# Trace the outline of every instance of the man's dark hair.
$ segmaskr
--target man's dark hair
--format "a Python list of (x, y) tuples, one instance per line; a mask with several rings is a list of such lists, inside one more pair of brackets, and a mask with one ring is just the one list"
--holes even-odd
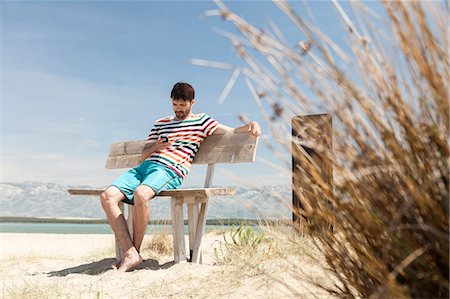
[(174, 85), (172, 90), (171, 93), (171, 98), (175, 100), (192, 101), (195, 97), (195, 92), (193, 87), (189, 84), (185, 82), (179, 82)]

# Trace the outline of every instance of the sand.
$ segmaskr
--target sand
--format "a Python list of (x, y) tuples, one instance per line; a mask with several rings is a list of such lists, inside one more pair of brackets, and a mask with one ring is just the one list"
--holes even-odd
[[(221, 244), (222, 236), (216, 233), (209, 233), (205, 235), (203, 243), (203, 264), (180, 263), (174, 264), (171, 254), (158, 254), (149, 250), (141, 252), (145, 260), (138, 268), (126, 273), (120, 273), (109, 268), (114, 259), (114, 237), (110, 235), (32, 234), (1, 233), (0, 237), (1, 249), (0, 262), (1, 266), (2, 298), (296, 298), (329, 297), (320, 289), (299, 279), (299, 273), (309, 274), (321, 281), (329, 279), (318, 265), (307, 259), (287, 256), (283, 258), (260, 261), (252, 267), (235, 266), (231, 263), (219, 266), (213, 250)], [(151, 235), (145, 235), (144, 246), (150, 242)], [(285, 270), (291, 268), (293, 264), (302, 272)]]

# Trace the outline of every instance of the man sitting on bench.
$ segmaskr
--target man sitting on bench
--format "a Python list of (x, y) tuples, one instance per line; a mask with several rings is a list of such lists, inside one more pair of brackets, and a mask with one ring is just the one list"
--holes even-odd
[[(195, 103), (195, 92), (191, 84), (180, 82), (175, 84), (171, 92), (172, 105), (175, 115), (166, 117), (156, 121), (149, 135), (141, 156), (141, 164), (118, 177), (100, 196), (101, 203), (109, 223), (117, 237), (124, 254), (123, 259), (112, 266), (117, 269), (124, 272), (129, 270), (143, 262), (140, 252), (141, 244), (149, 221), (150, 213), (148, 201), (163, 190), (178, 188), (188, 173), (195, 155), (201, 143), (208, 136), (214, 134), (223, 134), (229, 132), (249, 132), (258, 137), (261, 132), (259, 124), (253, 121), (243, 126), (234, 129), (220, 124), (208, 115), (203, 113), (197, 114), (192, 114), (192, 108)], [(126, 221), (118, 204), (123, 200), (128, 203), (133, 203), (135, 207), (133, 217), (133, 236), (130, 236)]]

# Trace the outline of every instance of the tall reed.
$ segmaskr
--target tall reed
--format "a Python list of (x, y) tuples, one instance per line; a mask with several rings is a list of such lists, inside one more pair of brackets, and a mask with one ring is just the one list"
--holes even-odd
[[(236, 67), (220, 101), (223, 101), (237, 79), (242, 75), (270, 129), (271, 139), (278, 141), (278, 146), (268, 144), (276, 157), (280, 158), (281, 164), (290, 167), (289, 160), (283, 154), (290, 150), (291, 142), (311, 147), (333, 166), (333, 183), (329, 185), (320, 170), (307, 163), (302, 163), (303, 155), (297, 157), (304, 172), (310, 175), (297, 178), (311, 185), (312, 196), (297, 194), (305, 208), (294, 212), (314, 221), (315, 230), (307, 230), (313, 237), (317, 247), (326, 259), (327, 268), (337, 277), (334, 287), (325, 287), (330, 293), (345, 297), (398, 298), (449, 298), (449, 108), (448, 10), (444, 2), (394, 1), (381, 1), (379, 13), (360, 2), (349, 2), (349, 9), (344, 9), (338, 1), (331, 2), (343, 22), (342, 33), (349, 42), (345, 46), (326, 35), (316, 23), (313, 14), (307, 19), (301, 17), (287, 1), (275, 1), (274, 5), (279, 8), (299, 31), (298, 43), (294, 46), (287, 41), (280, 28), (273, 22), (269, 23), (270, 30), (258, 29), (217, 0), (218, 9), (206, 12), (208, 16), (218, 15), (238, 29), (233, 32), (221, 32), (231, 41), (243, 64)], [(333, 117), (333, 147), (332, 152), (317, 144), (306, 144), (304, 140), (290, 138), (290, 117), (319, 112), (328, 112)], [(196, 60), (194, 64), (230, 68), (229, 64)], [(304, 2), (306, 11), (310, 11), (308, 3)]]

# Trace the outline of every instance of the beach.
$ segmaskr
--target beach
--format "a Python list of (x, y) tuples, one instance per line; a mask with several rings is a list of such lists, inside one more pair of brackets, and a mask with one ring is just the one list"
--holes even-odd
[(145, 260), (141, 265), (132, 271), (123, 274), (109, 268), (114, 261), (114, 238), (112, 234), (42, 234), (4, 233), (0, 234), (1, 251), (0, 262), (1, 266), (2, 298), (293, 298), (318, 296), (327, 297), (322, 290), (305, 281), (300, 280), (296, 269), (301, 269), (301, 273), (315, 276), (319, 282), (329, 278), (317, 264), (308, 258), (302, 259), (288, 255), (281, 258), (266, 258), (255, 260), (255, 264), (248, 263), (242, 264), (242, 260), (225, 264), (220, 262), (214, 252), (223, 244), (223, 235), (219, 231), (205, 234), (203, 244), (203, 264), (180, 263), (174, 264), (171, 249), (162, 247), (170, 245), (170, 242), (155, 243), (152, 235), (146, 235), (141, 253)]

